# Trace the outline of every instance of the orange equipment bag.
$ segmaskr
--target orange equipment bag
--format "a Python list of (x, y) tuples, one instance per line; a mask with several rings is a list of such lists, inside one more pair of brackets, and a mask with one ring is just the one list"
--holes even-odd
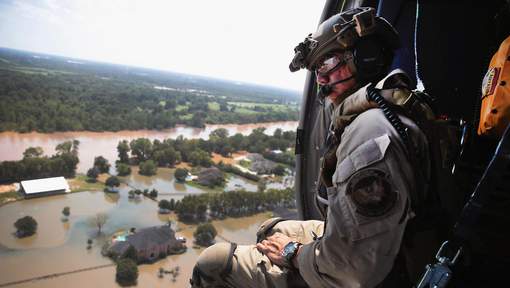
[(490, 63), (488, 71), (483, 80), (482, 89), (482, 102), (480, 114), (480, 120), (478, 130), (478, 135), (497, 136), (501, 137), (510, 120), (510, 35), (501, 44), (498, 51), (494, 54)]

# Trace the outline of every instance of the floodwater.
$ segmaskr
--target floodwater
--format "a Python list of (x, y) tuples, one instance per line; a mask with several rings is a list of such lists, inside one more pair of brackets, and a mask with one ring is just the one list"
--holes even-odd
[[(8, 283), (104, 265), (111, 264), (111, 260), (102, 256), (100, 252), (103, 245), (113, 233), (124, 229), (149, 227), (173, 221), (178, 236), (183, 236), (187, 238), (188, 251), (183, 254), (170, 256), (155, 263), (139, 266), (138, 287), (188, 287), (188, 281), (194, 264), (201, 250), (193, 248), (193, 233), (196, 227), (177, 222), (175, 214), (165, 215), (158, 214), (157, 202), (148, 198), (128, 199), (128, 191), (133, 188), (144, 189), (156, 189), (160, 192), (158, 199), (180, 199), (186, 195), (203, 193), (207, 190), (176, 182), (173, 176), (174, 169), (159, 168), (157, 175), (150, 177), (139, 175), (135, 166), (132, 174), (121, 178), (130, 186), (122, 184), (119, 194), (110, 194), (102, 192), (85, 192), (32, 199), (10, 203), (0, 207), (0, 286)], [(0, 133), (0, 161), (19, 160), (27, 147), (42, 147), (46, 155), (52, 155), (57, 144), (69, 140), (75, 139), (80, 141), (78, 173), (84, 173), (92, 166), (94, 157), (101, 155), (107, 158), (112, 165), (118, 157), (116, 147), (119, 141), (139, 138), (160, 139), (175, 138), (181, 134), (186, 138), (207, 138), (211, 131), (220, 128), (226, 128), (231, 136), (238, 132), (247, 135), (255, 128), (265, 127), (267, 134), (272, 135), (277, 128), (287, 131), (296, 129), (298, 122), (277, 122), (269, 123), (242, 125), (209, 125), (204, 129), (182, 127), (161, 131), (80, 132), (36, 133), (26, 133), (6, 132)], [(115, 267), (111, 266), (82, 272), (48, 277), (41, 280), (29, 281), (7, 287), (120, 287), (115, 281)], [(229, 241), (241, 244), (253, 244), (258, 226), (269, 217), (269, 212), (249, 217), (235, 218), (212, 222), (218, 231), (217, 242)], [(37, 234), (20, 240), (14, 236), (15, 229), (13, 223), (18, 219), (27, 215), (34, 217), (38, 224)], [(248, 191), (257, 191), (257, 183), (231, 174), (224, 190), (237, 190), (243, 188)], [(167, 273), (163, 278), (156, 277), (160, 266), (168, 270), (177, 266), (181, 269), (175, 283)], [(98, 213), (104, 213), (109, 218), (102, 228), (102, 234), (98, 234), (92, 219)], [(66, 206), (70, 206), (71, 214), (67, 222), (62, 221), (61, 211)], [(88, 238), (93, 239), (92, 249), (86, 250)]]
[[(157, 214), (157, 202), (143, 196), (135, 200), (127, 198), (130, 187), (122, 184), (119, 194), (109, 194), (102, 192), (85, 192), (19, 201), (0, 207), (0, 285), (12, 282), (112, 263), (109, 259), (101, 256), (100, 249), (110, 235), (123, 229), (148, 227), (173, 221), (178, 235), (188, 238), (188, 250), (183, 254), (170, 256), (153, 264), (139, 265), (138, 287), (188, 287), (188, 282), (192, 269), (201, 249), (192, 248), (194, 227), (177, 222), (174, 214), (166, 215)], [(26, 282), (8, 287), (119, 287), (115, 281), (115, 266)], [(268, 213), (248, 217), (227, 219), (213, 222), (218, 231), (217, 241), (231, 241), (241, 244), (253, 244), (255, 240), (255, 233), (261, 223), (269, 217)], [(18, 240), (13, 234), (14, 230), (13, 223), (19, 218), (30, 214), (39, 223), (36, 235)], [(108, 220), (102, 229), (104, 234), (99, 235), (91, 220), (96, 213), (106, 213)], [(181, 269), (179, 275), (174, 283), (168, 273), (162, 278), (157, 277), (160, 266), (168, 270), (177, 266)], [(61, 212), (64, 206), (69, 206), (71, 211), (68, 223), (63, 221)], [(130, 185), (140, 185), (141, 181), (133, 173), (133, 181), (129, 180)], [(89, 238), (93, 239), (93, 248), (86, 250), (86, 243)], [(159, 176), (164, 177), (174, 173), (165, 171)], [(186, 186), (191, 194), (194, 190)]]
[[(158, 190), (158, 199), (172, 199), (179, 200), (188, 195), (205, 193), (212, 190), (205, 188), (200, 188), (175, 181), (174, 175), (175, 169), (171, 168), (158, 168), (157, 174), (153, 176), (146, 176), (138, 174), (139, 167), (135, 166), (131, 166), (132, 170), (132, 174), (122, 177), (118, 177), (123, 180), (123, 182), (128, 183), (131, 189), (138, 189), (142, 190), (147, 189), (151, 190), (154, 189)], [(257, 192), (258, 188), (257, 182), (252, 181), (236, 175), (231, 174), (227, 177), (225, 186), (222, 190), (226, 191), (245, 190), (251, 192)]]
[(262, 127), (266, 128), (265, 133), (271, 136), (278, 127), (284, 131), (296, 130), (299, 122), (293, 121), (287, 121), (285, 122), (277, 122), (250, 124), (243, 124), (239, 125), (235, 124), (208, 125), (204, 128), (196, 128), (183, 126), (159, 131), (155, 130), (145, 130), (110, 132), (96, 132), (80, 131), (48, 133), (40, 133), (34, 132), (28, 133), (6, 132), (0, 133), (0, 161), (11, 160), (20, 160), (25, 150), (30, 147), (42, 147), (45, 155), (51, 155), (55, 154), (55, 148), (57, 144), (70, 140), (75, 139), (80, 141), (79, 154), (80, 163), (78, 165), (77, 172), (84, 173), (93, 165), (94, 157), (101, 156), (105, 157), (113, 167), (117, 157), (117, 146), (119, 141), (124, 140), (130, 141), (137, 138), (147, 138), (151, 140), (157, 139), (162, 140), (170, 138), (174, 139), (181, 135), (189, 139), (198, 139), (196, 138), (208, 139), (209, 134), (213, 131), (219, 128), (225, 128), (232, 135), (239, 133), (246, 135), (250, 134), (254, 129)]

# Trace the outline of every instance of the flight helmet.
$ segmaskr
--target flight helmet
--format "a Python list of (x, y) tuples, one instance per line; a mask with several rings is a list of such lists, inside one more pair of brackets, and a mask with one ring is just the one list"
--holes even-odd
[(347, 10), (332, 16), (320, 25), (315, 33), (307, 35), (306, 39), (294, 48), (295, 55), (288, 68), (293, 72), (303, 68), (314, 71), (320, 66), (323, 60), (338, 52), (343, 52), (345, 63), (350, 67), (358, 82), (362, 84), (382, 78), (387, 71), (393, 59), (393, 51), (400, 46), (398, 33), (384, 18), (375, 16), (375, 10), (370, 7), (361, 7)]

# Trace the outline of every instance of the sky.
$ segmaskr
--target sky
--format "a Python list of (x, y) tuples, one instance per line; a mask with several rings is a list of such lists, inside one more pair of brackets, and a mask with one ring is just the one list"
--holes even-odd
[(293, 48), (310, 33), (315, 31), (325, 0), (106, 0), (0, 0), (0, 47), (4, 47), (83, 59), (145, 67), (278, 87), (299, 91), (303, 88), (306, 71), (291, 73), (287, 67), (293, 56)]

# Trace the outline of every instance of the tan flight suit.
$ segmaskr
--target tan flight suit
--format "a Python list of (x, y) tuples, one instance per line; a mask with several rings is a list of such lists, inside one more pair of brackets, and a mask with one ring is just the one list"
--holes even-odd
[[(399, 250), (407, 220), (414, 216), (410, 208), (410, 190), (416, 189), (414, 168), (406, 154), (407, 148), (399, 135), (380, 109), (369, 109), (359, 114), (343, 131), (340, 144), (336, 152), (337, 163), (332, 186), (327, 189), (328, 196), (327, 223), (320, 221), (288, 221), (280, 222), (273, 228), (273, 232), (279, 231), (304, 244), (297, 258), (299, 273), (310, 287), (374, 287), (381, 283), (390, 271)], [(287, 287), (287, 269), (274, 265), (251, 244), (236, 248), (231, 273), (224, 280), (227, 287)], [(428, 175), (427, 139), (413, 121), (400, 115), (401, 120), (407, 128), (420, 160), (421, 169)], [(354, 97), (367, 94), (363, 87), (343, 101), (351, 101)], [(342, 114), (341, 105), (334, 112), (333, 118)], [(310, 231), (314, 231), (321, 238), (314, 240)], [(383, 88), (382, 80), (375, 88)], [(200, 257), (197, 265), (201, 265)], [(214, 246), (207, 249), (215, 250)]]

